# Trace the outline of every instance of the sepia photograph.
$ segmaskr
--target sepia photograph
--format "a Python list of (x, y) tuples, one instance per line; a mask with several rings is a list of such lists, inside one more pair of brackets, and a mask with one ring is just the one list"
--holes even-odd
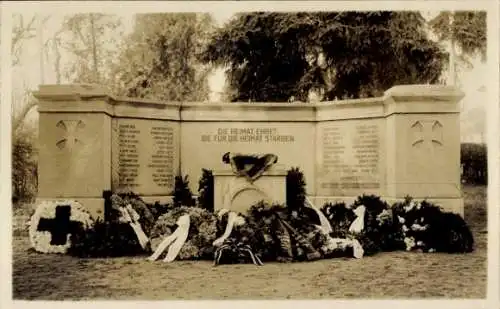
[(193, 2), (180, 8), (160, 2), (133, 5), (133, 1), (91, 2), (86, 6), (55, 0), (44, 5), (12, 2), (2, 14), (2, 32), (8, 22), (10, 57), (1, 59), (10, 66), (10, 117), (9, 176), (11, 217), (12, 301), (94, 301), (98, 300), (147, 301), (190, 300), (410, 300), (487, 299), (488, 289), (489, 190), (489, 112), (494, 105), (498, 116), (498, 97), (492, 101), (493, 65), (498, 71), (498, 58), (491, 59), (488, 50), (499, 41), (488, 36), (493, 4), (461, 7), (423, 1), (400, 7), (351, 1), (352, 5), (327, 4), (243, 2)]

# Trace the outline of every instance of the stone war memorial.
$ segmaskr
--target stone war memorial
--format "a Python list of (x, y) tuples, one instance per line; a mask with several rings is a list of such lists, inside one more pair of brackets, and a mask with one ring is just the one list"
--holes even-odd
[[(315, 103), (251, 103), (165, 102), (113, 96), (100, 85), (75, 84), (71, 85), (41, 85), (35, 95), (39, 102), (38, 197), (28, 225), (29, 243), (36, 253), (66, 254), (74, 258), (66, 261), (74, 263), (91, 257), (96, 266), (104, 259), (116, 257), (136, 257), (132, 267), (141, 267), (146, 263), (185, 261), (201, 261), (194, 268), (208, 270), (206, 261), (212, 261), (208, 267), (236, 264), (264, 266), (268, 263), (310, 262), (324, 260), (323, 264), (311, 264), (321, 273), (342, 267), (344, 259), (357, 259), (356, 268), (373, 267), (382, 259), (363, 259), (384, 252), (411, 252), (411, 265), (420, 265), (420, 253), (472, 253), (466, 260), (477, 265), (474, 236), (464, 217), (464, 204), (461, 184), (459, 103), (464, 94), (455, 88), (438, 85), (408, 85), (391, 87), (382, 97)], [(162, 269), (159, 263), (156, 271), (176, 277), (175, 272), (191, 277), (185, 263)], [(436, 254), (432, 267), (447, 263), (442, 254)], [(403, 261), (402, 253), (392, 253), (385, 256), (393, 261)], [(156, 287), (155, 293), (165, 289)]]
[[(455, 88), (437, 85), (414, 85), (396, 86), (386, 91), (383, 97), (315, 103), (174, 103), (115, 97), (97, 85), (41, 85), (35, 95), (39, 102), (39, 181), (38, 202), (64, 199), (79, 201), (95, 218), (104, 216), (103, 191), (129, 188), (148, 202), (171, 201), (175, 175), (189, 175), (191, 191), (195, 192), (203, 169), (214, 171), (214, 209), (224, 208), (240, 212), (261, 199), (284, 203), (286, 171), (295, 166), (303, 171), (307, 187), (307, 198), (315, 205), (321, 206), (327, 202), (350, 201), (363, 194), (374, 194), (391, 203), (409, 196), (421, 200), (426, 199), (449, 211), (463, 215), (463, 203), (460, 180), (459, 102), (464, 94)], [(222, 162), (225, 153), (258, 154), (274, 154), (278, 161), (253, 182), (235, 176), (229, 165)]]

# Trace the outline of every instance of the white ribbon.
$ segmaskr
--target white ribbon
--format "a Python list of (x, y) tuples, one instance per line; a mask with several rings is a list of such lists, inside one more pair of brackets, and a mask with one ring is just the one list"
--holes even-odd
[(174, 232), (174, 233), (166, 237), (160, 244), (157, 248), (155, 252), (147, 260), (153, 261), (157, 260), (162, 253), (170, 246), (170, 247), (164, 260), (166, 262), (172, 262), (177, 256), (188, 236), (189, 232), (190, 220), (189, 215), (182, 215), (177, 221), (178, 228)]
[(228, 220), (224, 234), (213, 242), (213, 246), (218, 246), (222, 244), (230, 235), (232, 231), (233, 227), (237, 217), (237, 214), (234, 212), (229, 212), (228, 216)]
[(159, 245), (154, 253), (149, 257), (148, 256), (148, 260), (153, 261), (157, 260), (159, 257), (170, 244), (176, 239), (176, 235), (172, 234), (172, 235), (167, 236)]
[(356, 218), (353, 222), (349, 228), (349, 232), (356, 233), (356, 234), (361, 232), (364, 228), (364, 220), (366, 208), (364, 205), (361, 205), (355, 209), (354, 212), (357, 217)]
[(139, 218), (140, 220), (140, 215), (134, 210), (131, 204), (128, 204), (126, 207), (127, 211), (128, 211), (133, 222), (138, 222)]
[(314, 210), (318, 216), (319, 218), (322, 231), (327, 234), (330, 234), (333, 230), (330, 223), (324, 214), (313, 205), (307, 196), (306, 195), (305, 202), (305, 206), (310, 208)]
[(164, 259), (165, 262), (172, 262), (176, 258), (182, 247), (186, 241), (189, 233), (190, 219), (189, 215), (184, 215), (179, 218), (178, 223), (178, 227), (175, 232), (176, 236), (177, 236), (175, 241), (170, 247), (166, 256)]
[(145, 249), (149, 241), (149, 239), (145, 233), (144, 232), (140, 224), (138, 223), (130, 223), (130, 225), (134, 231), (142, 248)]
[(120, 207), (119, 209), (121, 213), (120, 221), (127, 223), (129, 223), (137, 237), (140, 244), (143, 249), (145, 249), (149, 241), (149, 239), (142, 229), (142, 227), (138, 221), (140, 219), (140, 215), (134, 210), (130, 204), (125, 207)]
[(353, 255), (356, 259), (360, 259), (362, 258), (364, 254), (364, 250), (362, 246), (357, 239), (353, 239), (352, 241), (353, 251)]

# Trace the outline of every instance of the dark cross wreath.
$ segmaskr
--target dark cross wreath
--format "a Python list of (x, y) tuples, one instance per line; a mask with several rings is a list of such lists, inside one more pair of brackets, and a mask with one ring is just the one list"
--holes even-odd
[(38, 231), (47, 231), (51, 233), (51, 238), (50, 245), (65, 245), (67, 241), (67, 235), (72, 233), (84, 225), (80, 222), (70, 220), (71, 214), (71, 205), (58, 205), (55, 209), (55, 218), (51, 219), (44, 218), (40, 218), (37, 228)]

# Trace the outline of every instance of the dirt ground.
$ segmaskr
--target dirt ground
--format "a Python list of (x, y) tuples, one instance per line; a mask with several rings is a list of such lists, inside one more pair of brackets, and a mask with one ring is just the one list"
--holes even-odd
[(250, 265), (223, 265), (215, 267), (210, 261), (190, 262), (177, 261), (169, 264), (161, 262), (149, 262), (142, 257), (106, 259), (81, 259), (68, 256), (40, 254), (30, 251), (28, 238), (16, 232), (13, 241), (13, 295), (16, 300), (156, 300), (183, 299), (264, 299), (389, 298), (485, 298), (487, 279), (486, 187), (465, 187), (464, 191), (466, 204), (465, 217), (475, 235), (476, 251), (470, 254), (451, 255), (434, 253), (430, 254), (407, 252), (382, 253), (362, 259), (334, 259), (303, 263), (268, 263), (261, 267)]

